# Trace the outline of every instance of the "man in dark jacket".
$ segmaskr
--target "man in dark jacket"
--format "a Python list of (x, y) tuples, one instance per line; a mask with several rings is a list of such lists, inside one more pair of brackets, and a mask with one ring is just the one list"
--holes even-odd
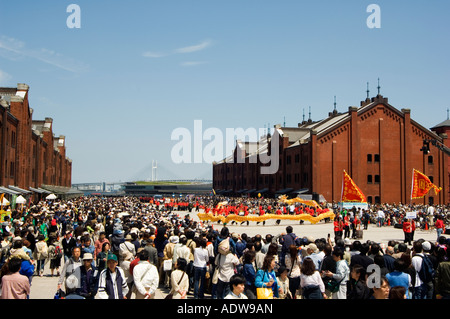
[(368, 211), (366, 209), (363, 214), (362, 221), (363, 221), (364, 229), (365, 230), (369, 229), (368, 228), (369, 221), (370, 219), (370, 215)]
[(292, 226), (287, 226), (286, 229), (286, 234), (280, 238), (280, 244), (282, 245), (281, 254), (281, 259), (280, 257), (281, 264), (285, 266), (285, 255), (289, 252), (289, 248), (292, 244), (297, 246), (296, 239), (297, 241), (297, 236), (293, 233), (293, 229)]
[(152, 239), (150, 238), (149, 238), (145, 240), (145, 245), (143, 248), (148, 251), (148, 261), (152, 264), (158, 267), (158, 252), (156, 248), (154, 247), (154, 243)]
[(394, 254), (394, 247), (390, 246), (389, 245), (386, 249), (385, 253), (383, 256), (385, 263), (386, 267), (390, 273), (391, 272), (394, 271), (394, 263), (395, 259), (392, 255)]
[[(361, 251), (359, 252), (361, 253), (352, 255), (351, 260), (350, 267), (352, 267), (357, 264), (361, 265), (366, 270), (369, 265), (374, 264), (374, 261), (368, 256), (367, 255), (368, 252), (370, 247), (367, 243), (363, 243), (360, 247), (354, 247), (354, 249)], [(354, 246), (355, 244), (357, 242), (354, 242)]]
[(123, 230), (119, 229), (115, 229), (110, 237), (111, 248), (111, 252), (118, 258), (119, 258), (119, 253), (120, 249), (119, 247), (121, 243), (125, 242), (125, 239)]
[(81, 282), (79, 292), (80, 295), (87, 299), (94, 299), (97, 292), (98, 286), (98, 280), (99, 274), (95, 266), (92, 265), (93, 255), (89, 253), (85, 253), (83, 257), (83, 266), (80, 267), (80, 276)]
[(62, 243), (64, 255), (64, 262), (67, 262), (68, 259), (72, 257), (72, 250), (77, 244), (76, 240), (73, 237), (71, 232), (70, 231), (66, 231), (64, 238), (62, 239)]

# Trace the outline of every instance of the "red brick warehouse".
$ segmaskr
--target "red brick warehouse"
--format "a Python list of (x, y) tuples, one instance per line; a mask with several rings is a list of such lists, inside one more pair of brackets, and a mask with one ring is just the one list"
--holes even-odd
[[(388, 99), (379, 94), (375, 97), (361, 102), (360, 107), (349, 107), (348, 112), (338, 113), (335, 108), (326, 119), (314, 122), (310, 119), (298, 124), (298, 127), (283, 127), (275, 125), (274, 132), (268, 139), (268, 144), (263, 141), (259, 143), (237, 141), (234, 153), (224, 160), (213, 164), (213, 186), (217, 193), (255, 196), (259, 191), (270, 197), (285, 193), (293, 195), (299, 192), (322, 195), (328, 202), (340, 202), (343, 170), (346, 170), (365, 195), (370, 203), (402, 203), (443, 204), (448, 203), (449, 181), (449, 170), (447, 155), (436, 147), (430, 147), (430, 154), (424, 154), (421, 150), (424, 138), (448, 145), (446, 132), (450, 131), (450, 120), (444, 131), (439, 124), (440, 132), (434, 127), (431, 131), (412, 119), (410, 109), (397, 109), (388, 103)], [(279, 170), (273, 175), (260, 175), (260, 162), (255, 163), (253, 158), (260, 152), (266, 152), (274, 138), (279, 139)], [(412, 169), (416, 169), (427, 175), (433, 183), (443, 189), (437, 196), (432, 189), (423, 199), (411, 200)], [(238, 155), (246, 159), (237, 162)]]
[(0, 139), (1, 143), (0, 162), (0, 185), (4, 187), (13, 186), (26, 190), (30, 188), (37, 189), (44, 185), (71, 187), (72, 161), (66, 157), (65, 136), (55, 136), (52, 130), (52, 118), (38, 121), (32, 119), (33, 109), (29, 107), (28, 93), (29, 85), (19, 83), (16, 88), (0, 88)]

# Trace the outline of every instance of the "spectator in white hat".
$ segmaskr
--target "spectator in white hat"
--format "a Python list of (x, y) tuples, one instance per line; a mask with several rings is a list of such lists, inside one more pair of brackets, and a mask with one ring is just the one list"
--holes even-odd
[(323, 257), (324, 256), (320, 255), (320, 252), (316, 244), (312, 243), (310, 243), (310, 244), (306, 246), (307, 256), (311, 258), (315, 264), (316, 270), (319, 270), (320, 269), (320, 265), (323, 259)]
[(77, 293), (79, 282), (78, 278), (74, 275), (71, 275), (66, 278), (65, 283), (66, 292), (65, 299), (86, 299)]
[(98, 284), (98, 272), (95, 266), (93, 266), (93, 255), (90, 253), (85, 253), (83, 256), (83, 266), (80, 267), (80, 278), (81, 282), (80, 287), (79, 294), (87, 299), (94, 299), (97, 292)]

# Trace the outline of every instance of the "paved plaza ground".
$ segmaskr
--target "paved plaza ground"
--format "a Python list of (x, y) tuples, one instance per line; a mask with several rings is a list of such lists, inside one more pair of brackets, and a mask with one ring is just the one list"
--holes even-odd
[[(268, 220), (264, 227), (262, 224), (258, 225), (254, 222), (250, 222), (250, 226), (244, 225), (227, 225), (231, 232), (236, 232), (240, 234), (245, 233), (250, 236), (258, 234), (265, 235), (269, 233), (275, 235), (285, 232), (285, 228), (289, 225), (293, 226), (294, 232), (298, 237), (311, 236), (316, 239), (319, 238), (326, 238), (328, 233), (334, 236), (332, 222), (324, 223), (323, 221), (317, 224), (310, 224), (308, 221), (301, 225), (297, 221), (293, 222), (284, 220), (277, 226), (274, 220)], [(50, 277), (49, 264), (47, 264), (45, 268), (43, 277), (34, 277), (32, 281), (30, 299), (53, 299), (56, 292), (57, 284), (57, 277)], [(378, 227), (370, 223), (368, 229), (364, 231), (363, 237), (362, 241), (371, 240), (381, 243), (386, 243), (390, 240), (403, 241), (403, 231), (392, 226)], [(436, 231), (432, 230), (425, 231), (417, 230), (414, 237), (415, 240), (422, 238), (434, 242), (436, 241)], [(169, 292), (165, 289), (158, 289), (156, 299), (162, 299)], [(224, 225), (213, 223), (214, 229), (220, 230)], [(196, 214), (190, 214), (196, 221), (198, 219)]]

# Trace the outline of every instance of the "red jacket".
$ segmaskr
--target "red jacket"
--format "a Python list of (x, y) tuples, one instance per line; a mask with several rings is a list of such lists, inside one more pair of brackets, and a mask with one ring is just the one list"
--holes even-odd
[(334, 231), (342, 231), (343, 229), (343, 225), (342, 221), (334, 221)]
[(407, 233), (411, 233), (412, 231), (411, 223), (408, 221), (407, 221), (403, 223), (403, 231)]

